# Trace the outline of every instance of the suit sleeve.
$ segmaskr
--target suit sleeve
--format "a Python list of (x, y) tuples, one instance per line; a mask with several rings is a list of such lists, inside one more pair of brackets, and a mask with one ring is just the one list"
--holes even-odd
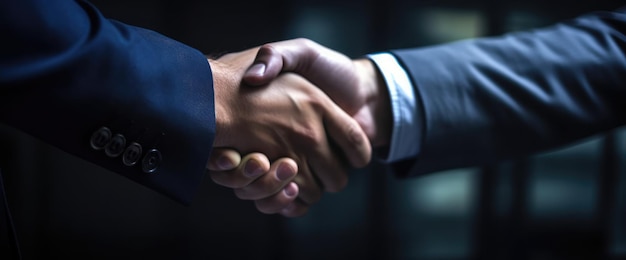
[(212, 75), (207, 59), (199, 51), (149, 30), (134, 27), (104, 18), (95, 7), (84, 1), (62, 0), (9, 0), (0, 2), (0, 27), (3, 37), (3, 47), (0, 51), (0, 122), (25, 132), (63, 150), (116, 173), (120, 174), (183, 203), (189, 203), (201, 180), (214, 138), (215, 123)]
[(482, 165), (558, 147), (623, 125), (626, 121), (626, 11), (622, 9), (614, 12), (597, 12), (547, 28), (510, 34), (499, 37), (469, 40), (425, 48), (397, 50), (392, 52), (410, 76), (420, 107), (416, 110), (422, 120), (419, 153), (416, 157), (394, 164), (395, 170), (401, 175), (414, 175), (454, 168)]

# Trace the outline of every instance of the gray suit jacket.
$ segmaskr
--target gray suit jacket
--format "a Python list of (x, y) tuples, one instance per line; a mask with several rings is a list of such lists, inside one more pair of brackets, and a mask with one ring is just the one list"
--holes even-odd
[(421, 106), (418, 111), (422, 124), (420, 153), (417, 157), (395, 164), (396, 171), (401, 174), (412, 175), (454, 168), (485, 164), (558, 147), (586, 137), (624, 125), (626, 118), (626, 8), (613, 12), (600, 12), (591, 14), (547, 28), (524, 32), (513, 33), (499, 37), (470, 40), (426, 48), (396, 50), (392, 52), (409, 74)]

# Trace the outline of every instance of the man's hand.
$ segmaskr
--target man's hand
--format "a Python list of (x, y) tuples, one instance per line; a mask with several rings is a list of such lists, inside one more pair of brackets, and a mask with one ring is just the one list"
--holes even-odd
[[(278, 165), (275, 169), (278, 175), (283, 176), (285, 172), (300, 172), (293, 179), (298, 185), (295, 190), (299, 189), (299, 199), (307, 205), (316, 202), (321, 197), (320, 184), (328, 191), (339, 191), (347, 184), (347, 173), (340, 158), (345, 158), (355, 167), (365, 166), (370, 160), (371, 148), (364, 133), (356, 122), (334, 103), (320, 90), (301, 77), (291, 74), (281, 75), (262, 89), (254, 88), (240, 88), (240, 81), (245, 69), (251, 65), (256, 50), (250, 50), (239, 53), (230, 54), (217, 61), (211, 60), (215, 84), (217, 132), (214, 147), (235, 147), (241, 154), (261, 151), (271, 159), (286, 157), (295, 159), (297, 170), (287, 161), (277, 161)], [(237, 187), (237, 181), (226, 181), (212, 174), (213, 179), (223, 185), (239, 189), (238, 196), (245, 199), (259, 200), (269, 198), (257, 195), (263, 194), (293, 191), (289, 178), (280, 181), (288, 186), (270, 190), (265, 185), (256, 185), (256, 189), (246, 187), (266, 179), (261, 177), (243, 187)], [(327, 133), (343, 152), (340, 156), (335, 155), (327, 138)]]
[[(218, 184), (228, 187), (233, 188), (235, 193), (239, 198), (254, 201), (256, 206), (259, 211), (267, 214), (279, 213), (285, 216), (291, 217), (304, 215), (308, 209), (308, 204), (296, 199), (299, 192), (299, 187), (292, 179), (297, 173), (298, 168), (296, 162), (290, 158), (280, 158), (270, 165), (269, 159), (264, 154), (258, 153), (247, 154), (243, 159), (236, 150), (220, 148), (214, 148), (207, 167), (210, 171), (211, 178)], [(246, 196), (246, 194), (252, 194), (252, 196)]]
[(390, 139), (391, 125), (391, 110), (386, 86), (381, 76), (370, 60), (364, 59), (351, 60), (347, 56), (327, 48), (307, 39), (296, 39), (262, 45), (259, 49), (253, 65), (246, 72), (243, 79), (245, 83), (256, 86), (261, 86), (270, 82), (282, 72), (293, 72), (299, 74), (320, 88), (343, 109), (357, 120), (375, 147), (387, 145)]

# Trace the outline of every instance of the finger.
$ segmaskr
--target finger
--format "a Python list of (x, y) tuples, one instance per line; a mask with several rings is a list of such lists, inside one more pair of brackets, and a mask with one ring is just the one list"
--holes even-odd
[(352, 166), (358, 168), (366, 166), (370, 162), (372, 154), (372, 149), (368, 137), (356, 121), (335, 104), (331, 102), (327, 106), (329, 107), (325, 114), (324, 124), (331, 140), (335, 142), (339, 147)]
[(297, 198), (298, 192), (298, 186), (294, 182), (290, 182), (279, 192), (270, 197), (258, 200), (255, 201), (255, 205), (258, 210), (263, 213), (268, 214), (272, 214), (282, 212), (280, 211), (284, 209)]
[(308, 211), (309, 207), (310, 206), (306, 204), (299, 200), (295, 200), (280, 211), (280, 214), (286, 217), (296, 217), (305, 215)]
[(229, 171), (220, 171), (216, 172), (212, 171), (209, 174), (213, 181), (218, 184), (227, 187), (236, 189), (244, 187), (248, 185), (269, 171), (270, 165), (268, 158), (264, 154), (258, 153), (250, 153), (244, 157), (239, 165), (236, 169)]
[[(347, 170), (339, 156), (337, 156), (331, 148), (329, 143), (322, 129), (319, 131), (324, 135), (320, 142), (318, 142), (307, 156), (311, 161), (309, 165), (315, 175), (319, 180), (325, 190), (331, 192), (336, 192), (342, 190), (347, 184)], [(312, 204), (310, 200), (305, 202)]]
[(239, 189), (235, 189), (235, 193), (238, 198), (246, 200), (257, 200), (266, 198), (278, 193), (288, 185), (298, 172), (298, 166), (296, 162), (289, 158), (282, 158), (272, 163), (268, 173), (258, 178), (253, 182)]
[(235, 169), (241, 162), (241, 158), (240, 154), (236, 150), (227, 148), (215, 148), (211, 151), (207, 165), (207, 169), (211, 171), (227, 171)]
[(313, 142), (314, 149), (307, 156), (312, 159), (310, 166), (316, 174), (325, 189), (330, 192), (337, 192), (343, 189), (347, 184), (348, 178), (346, 169), (341, 158), (347, 158), (354, 167), (361, 167), (366, 165), (369, 161), (371, 157), (371, 147), (366, 136), (356, 122), (342, 110), (328, 99), (321, 107), (325, 127), (333, 141), (339, 145), (340, 150), (336, 151), (331, 148), (330, 141), (323, 129), (319, 130), (321, 137)]
[(313, 204), (320, 200), (322, 196), (323, 187), (320, 181), (315, 176), (310, 167), (308, 163), (307, 158), (305, 158), (298, 162), (299, 170), (297, 176), (292, 180), (299, 186), (299, 194), (298, 198), (307, 204)]

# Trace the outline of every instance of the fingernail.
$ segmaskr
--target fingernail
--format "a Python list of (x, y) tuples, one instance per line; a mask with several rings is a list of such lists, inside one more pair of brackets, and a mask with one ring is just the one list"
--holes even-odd
[(266, 67), (264, 63), (255, 63), (248, 69), (247, 74), (251, 74), (257, 76), (261, 76), (265, 73)]
[(288, 179), (292, 178), (296, 174), (294, 170), (290, 165), (286, 163), (282, 163), (277, 169), (277, 173), (276, 174), (278, 179), (282, 181), (288, 180)]
[(217, 164), (219, 168), (223, 170), (230, 169), (234, 168), (235, 166), (232, 161), (228, 156), (220, 156), (218, 159)]
[(244, 169), (244, 174), (249, 177), (256, 177), (262, 174), (263, 172), (262, 168), (260, 166), (256, 161), (252, 160), (251, 160), (247, 162)]
[(296, 196), (298, 192), (296, 185), (290, 184), (282, 190), (284, 191), (284, 192), (286, 196), (291, 198), (292, 197)]

